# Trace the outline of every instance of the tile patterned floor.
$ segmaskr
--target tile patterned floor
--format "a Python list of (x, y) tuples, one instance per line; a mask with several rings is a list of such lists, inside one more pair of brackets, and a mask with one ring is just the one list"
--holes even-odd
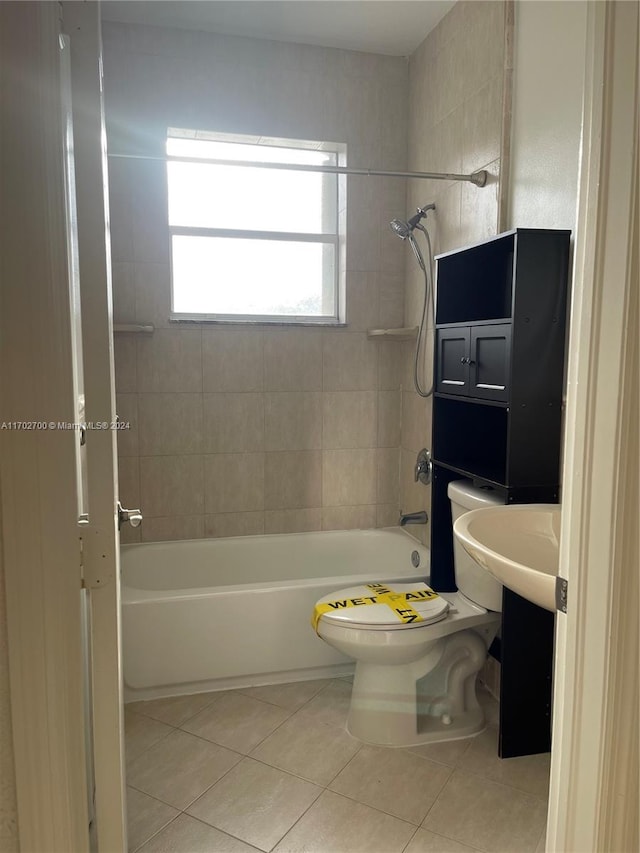
[(497, 703), (486, 693), (480, 695), (490, 723), (486, 731), (472, 739), (406, 749), (375, 748), (353, 739), (345, 729), (351, 686), (348, 680), (338, 679), (244, 689), (128, 704), (125, 715), (127, 760), (129, 852), (147, 853), (401, 853), (543, 853), (549, 770), (549, 754), (502, 761), (497, 757)]

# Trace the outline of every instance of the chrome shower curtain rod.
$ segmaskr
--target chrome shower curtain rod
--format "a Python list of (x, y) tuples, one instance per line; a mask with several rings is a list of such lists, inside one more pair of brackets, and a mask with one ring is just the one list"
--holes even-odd
[(486, 185), (488, 175), (485, 169), (468, 174), (388, 170), (370, 169), (358, 169), (349, 167), (333, 166), (319, 166), (300, 164), (269, 163), (253, 161), (243, 161), (220, 159), (171, 156), (164, 157), (149, 155), (121, 154), (108, 154), (109, 157), (115, 158), (194, 163), (208, 163), (216, 165), (249, 167), (346, 175), (377, 176), (439, 180), (463, 181), (471, 183), (478, 187), (482, 187)]

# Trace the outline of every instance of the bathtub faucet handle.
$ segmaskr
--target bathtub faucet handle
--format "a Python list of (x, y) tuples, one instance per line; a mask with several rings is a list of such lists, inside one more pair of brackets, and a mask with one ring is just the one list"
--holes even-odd
[(139, 527), (142, 522), (143, 517), (140, 509), (126, 509), (122, 507), (120, 501), (117, 502), (118, 526), (119, 531), (123, 524), (127, 522), (134, 528)]
[(419, 482), (424, 485), (429, 485), (432, 477), (432, 464), (430, 451), (425, 448), (423, 448), (418, 454), (414, 470), (414, 478), (415, 482)]

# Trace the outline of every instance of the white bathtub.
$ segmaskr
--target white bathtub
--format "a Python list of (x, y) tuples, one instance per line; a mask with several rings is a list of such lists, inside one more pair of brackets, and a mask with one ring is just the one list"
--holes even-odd
[(369, 581), (423, 581), (429, 574), (429, 551), (401, 529), (306, 533), (124, 545), (121, 550), (123, 650), (125, 696), (127, 700), (350, 674), (353, 664), (317, 637), (309, 623), (315, 602), (320, 597), (335, 590)]

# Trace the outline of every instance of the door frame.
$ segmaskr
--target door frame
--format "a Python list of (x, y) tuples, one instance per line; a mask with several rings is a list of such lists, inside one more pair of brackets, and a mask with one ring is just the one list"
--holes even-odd
[(638, 471), (638, 337), (640, 330), (638, 310), (638, 93), (639, 4), (619, 1), (587, 4), (586, 66), (579, 193), (569, 356), (563, 480), (563, 521), (560, 548), (560, 574), (568, 580), (568, 611), (556, 615), (553, 739), (547, 839), (548, 851), (638, 850)]

